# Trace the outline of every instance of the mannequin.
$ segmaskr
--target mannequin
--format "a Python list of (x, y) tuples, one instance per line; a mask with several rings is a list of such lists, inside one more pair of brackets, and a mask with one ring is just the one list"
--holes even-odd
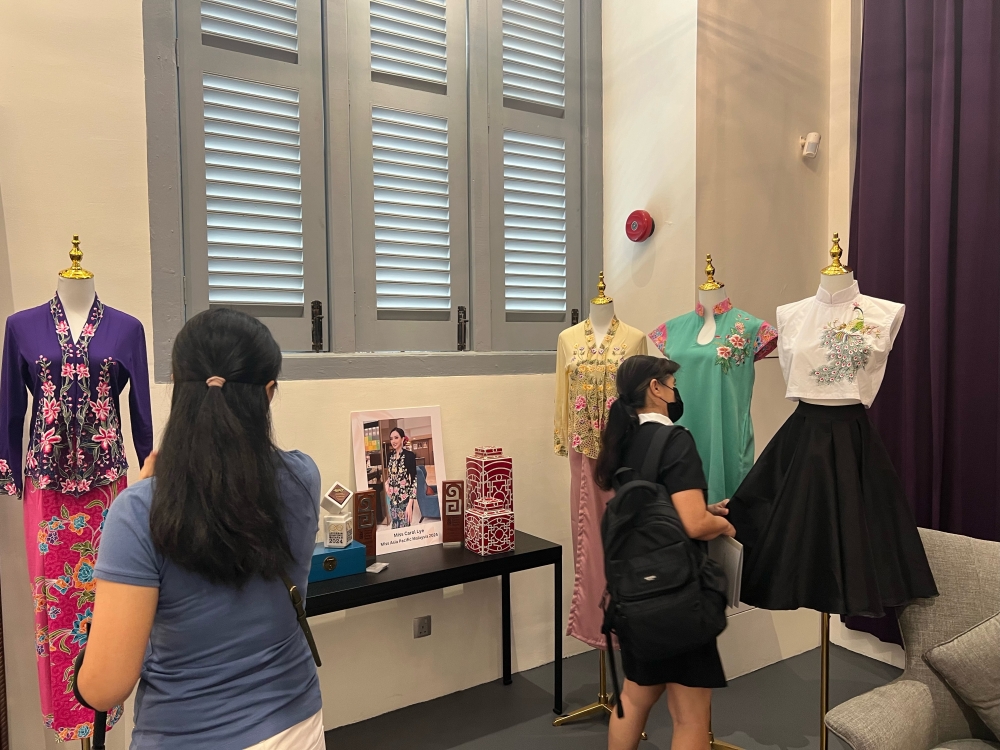
[[(102, 535), (104, 515), (128, 480), (120, 401), (127, 388), (133, 442), (141, 463), (154, 447), (144, 327), (136, 318), (106, 305), (96, 296), (94, 275), (83, 268), (79, 237), (73, 236), (70, 267), (59, 273), (56, 294), (45, 303), (7, 317), (0, 382), (0, 493), (23, 502), (26, 558), (34, 608), (40, 700), (45, 724), (63, 741), (79, 740), (88, 750), (94, 730), (94, 713), (77, 704), (69, 687), (94, 598), (94, 566)], [(118, 706), (108, 716), (108, 726), (113, 726), (122, 713)]]
[(622, 361), (629, 356), (647, 353), (647, 339), (643, 332), (620, 321), (616, 316), (612, 298), (607, 296), (603, 273), (599, 274), (598, 295), (591, 300), (590, 318), (560, 332), (557, 348), (554, 448), (556, 453), (569, 459), (570, 475), (570, 508), (575, 576), (573, 594), (567, 626), (568, 634), (600, 650), (600, 691), (596, 702), (555, 720), (557, 725), (597, 715), (607, 715), (611, 710), (604, 675), (606, 641), (601, 631), (602, 617), (600, 604), (605, 588), (600, 522), (611, 493), (600, 489), (593, 480), (601, 436), (610, 406), (617, 394), (615, 374)]
[(750, 416), (756, 362), (769, 354), (777, 345), (777, 333), (770, 324), (732, 306), (723, 284), (717, 281), (711, 255), (706, 255), (706, 281), (697, 287), (697, 304), (695, 309), (665, 322), (648, 334), (658, 351), (681, 365), (677, 380), (686, 404), (684, 414), (677, 423), (691, 432), (700, 455), (708, 484), (708, 503), (713, 504), (730, 497), (753, 464), (754, 454), (753, 426)]
[[(852, 286), (855, 282), (854, 271), (848, 266), (842, 265), (841, 260), (843, 251), (839, 244), (839, 233), (834, 233), (830, 250), (831, 264), (820, 270), (820, 288), (833, 295)], [(800, 398), (807, 403), (828, 406), (840, 406), (860, 403), (859, 399), (830, 399)]]
[(79, 247), (80, 243), (79, 236), (74, 234), (72, 244), (73, 248), (70, 252), (71, 267), (59, 272), (57, 284), (57, 292), (62, 303), (73, 340), (77, 341), (91, 311), (96, 295), (94, 274), (82, 268), (80, 264), (83, 254)]
[(605, 295), (606, 285), (604, 281), (603, 271), (599, 273), (598, 296), (591, 300), (590, 319), (594, 332), (595, 338), (599, 340), (604, 338), (608, 331), (615, 316), (615, 311), (613, 299)]
[(786, 384), (786, 398), (799, 402), (795, 411), (774, 436), (731, 499), (729, 518), (745, 551), (741, 598), (744, 603), (770, 610), (812, 609), (821, 613), (821, 704), (820, 749), (828, 747), (824, 718), (828, 705), (829, 615), (880, 617), (888, 610), (938, 593), (903, 486), (866, 413), (880, 389), (888, 357), (904, 316), (904, 305), (862, 295), (849, 268), (842, 265), (839, 238), (835, 233), (830, 253), (833, 262), (822, 270), (820, 286), (815, 296), (778, 307), (779, 359)]
[(707, 311), (714, 311), (715, 307), (724, 301), (727, 297), (723, 284), (716, 282), (714, 278), (715, 269), (712, 263), (711, 255), (707, 255), (705, 272), (707, 276), (707, 281), (698, 287), (698, 296), (699, 302), (705, 312), (703, 326), (697, 337), (697, 344), (705, 345), (712, 341), (716, 334), (715, 314), (709, 315)]

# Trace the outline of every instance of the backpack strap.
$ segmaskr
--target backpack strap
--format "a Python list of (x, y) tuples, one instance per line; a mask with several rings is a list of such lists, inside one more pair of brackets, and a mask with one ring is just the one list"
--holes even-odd
[(646, 452), (640, 475), (643, 480), (654, 483), (658, 481), (659, 466), (661, 458), (668, 441), (674, 430), (673, 426), (659, 425)]
[(302, 596), (298, 588), (291, 580), (287, 574), (282, 573), (281, 576), (282, 581), (288, 591), (292, 605), (295, 611), (298, 623), (306, 639), (314, 661), (317, 667), (323, 666), (308, 622)]

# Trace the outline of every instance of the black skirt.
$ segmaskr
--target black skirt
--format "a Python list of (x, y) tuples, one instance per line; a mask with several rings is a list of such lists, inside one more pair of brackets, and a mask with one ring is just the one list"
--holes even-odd
[(833, 614), (881, 617), (889, 607), (905, 605), (913, 599), (937, 596), (936, 586), (905, 493), (885, 448), (861, 404), (845, 406), (822, 406), (800, 402), (797, 409), (779, 430), (731, 499), (729, 517), (745, 550), (741, 601), (770, 610), (810, 609)]
[(621, 644), (622, 667), (626, 677), (637, 685), (650, 686), (673, 683), (688, 687), (705, 688), (725, 688), (727, 683), (715, 639), (711, 641), (695, 649), (664, 660), (654, 661), (644, 661), (635, 657), (624, 644)]

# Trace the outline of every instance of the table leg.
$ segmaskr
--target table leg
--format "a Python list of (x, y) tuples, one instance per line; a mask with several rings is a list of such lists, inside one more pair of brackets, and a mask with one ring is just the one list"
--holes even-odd
[(502, 620), (503, 673), (503, 684), (508, 685), (512, 683), (511, 627), (510, 584), (510, 573), (502, 573), (502, 610), (501, 614)]
[(562, 650), (563, 646), (562, 633), (562, 563), (559, 559), (554, 565), (554, 701), (554, 711), (557, 715), (561, 715), (563, 710), (563, 665)]

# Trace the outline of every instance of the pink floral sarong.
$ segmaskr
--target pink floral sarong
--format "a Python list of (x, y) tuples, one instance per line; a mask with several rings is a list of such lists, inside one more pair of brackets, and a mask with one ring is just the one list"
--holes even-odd
[[(99, 487), (77, 497), (46, 489), (37, 489), (31, 480), (24, 482), (24, 521), (29, 575), (34, 599), (36, 650), (42, 712), (46, 723), (64, 741), (82, 739), (92, 735), (94, 714), (77, 703), (73, 694), (74, 662), (80, 650), (86, 643), (86, 626), (91, 621), (96, 581), (94, 571), (101, 534), (107, 512), (114, 499), (128, 482), (124, 476), (111, 484)], [(119, 706), (108, 714), (109, 729), (120, 717), (123, 709)]]

